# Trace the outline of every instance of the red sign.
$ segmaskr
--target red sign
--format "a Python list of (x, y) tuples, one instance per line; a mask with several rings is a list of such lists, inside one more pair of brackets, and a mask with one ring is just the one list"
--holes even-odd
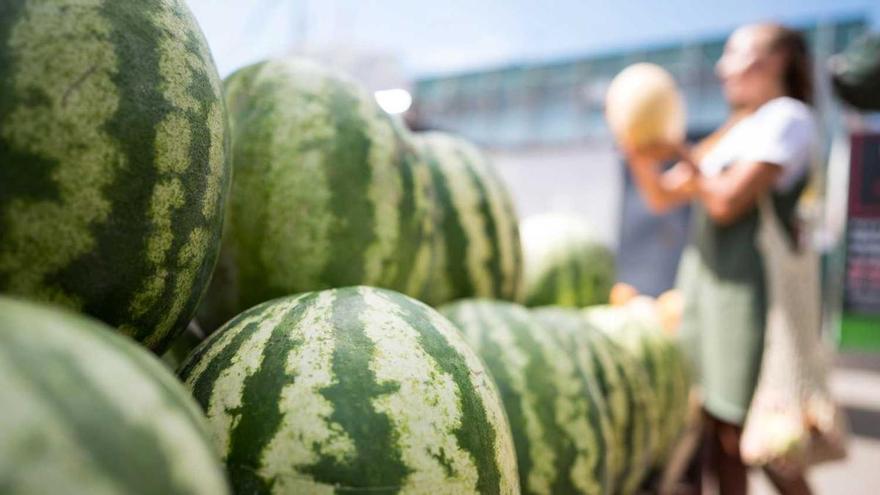
[(850, 175), (847, 230), (846, 269), (844, 295), (844, 309), (857, 314), (880, 315), (880, 134), (857, 134), (852, 136), (851, 145)]

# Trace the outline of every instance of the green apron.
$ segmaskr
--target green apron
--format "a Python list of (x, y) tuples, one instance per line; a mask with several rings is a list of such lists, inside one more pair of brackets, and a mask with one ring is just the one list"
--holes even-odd
[[(683, 253), (678, 272), (678, 286), (686, 300), (679, 335), (686, 352), (691, 358), (702, 389), (704, 408), (716, 418), (734, 424), (743, 424), (757, 382), (763, 349), (767, 302), (762, 257), (756, 243), (760, 215), (755, 208), (733, 224), (726, 226), (715, 224), (700, 203), (694, 203), (690, 241)], [(790, 235), (794, 209), (805, 182), (783, 194), (773, 194), (774, 211), (789, 229)]]

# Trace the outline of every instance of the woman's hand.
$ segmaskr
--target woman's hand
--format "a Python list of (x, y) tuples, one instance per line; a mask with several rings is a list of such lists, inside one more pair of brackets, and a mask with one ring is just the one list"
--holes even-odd
[(690, 161), (682, 160), (660, 176), (662, 187), (677, 197), (688, 198), (693, 198), (698, 191), (700, 175), (698, 171)]
[[(663, 213), (674, 207), (690, 201), (696, 194), (699, 186), (699, 171), (690, 156), (690, 152), (687, 146), (682, 144), (667, 144), (643, 148), (625, 150), (633, 178), (647, 206), (654, 212), (658, 214)], [(668, 171), (662, 172), (659, 166), (663, 162), (677, 156), (683, 159)]]
[(685, 144), (679, 144), (659, 143), (645, 147), (632, 147), (622, 143), (622, 148), (627, 160), (632, 166), (637, 167), (655, 166), (659, 164), (673, 159), (680, 156), (680, 151), (685, 148)]
[(676, 146), (675, 151), (680, 160), (679, 162), (682, 166), (690, 169), (695, 175), (700, 176), (700, 171), (698, 161), (699, 161), (695, 155), (692, 147), (686, 143), (681, 143)]

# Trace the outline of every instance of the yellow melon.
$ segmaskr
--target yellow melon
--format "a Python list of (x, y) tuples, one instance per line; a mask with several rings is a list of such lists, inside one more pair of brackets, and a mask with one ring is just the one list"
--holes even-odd
[(682, 96), (671, 74), (658, 65), (647, 63), (637, 63), (626, 68), (613, 79), (606, 96), (606, 117), (613, 134), (623, 147), (636, 150), (657, 146), (666, 146), (681, 143), (685, 136), (685, 109)]

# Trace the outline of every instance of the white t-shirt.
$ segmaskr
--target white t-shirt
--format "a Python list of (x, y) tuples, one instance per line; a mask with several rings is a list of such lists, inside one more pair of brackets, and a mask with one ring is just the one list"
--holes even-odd
[(755, 112), (736, 123), (707, 154), (700, 163), (700, 168), (703, 173), (710, 176), (719, 174), (728, 166), (741, 161), (770, 163), (784, 168), (775, 185), (776, 191), (787, 191), (808, 174), (817, 147), (818, 139), (818, 127), (814, 116), (809, 106), (798, 100), (790, 97), (780, 97), (767, 102)]

